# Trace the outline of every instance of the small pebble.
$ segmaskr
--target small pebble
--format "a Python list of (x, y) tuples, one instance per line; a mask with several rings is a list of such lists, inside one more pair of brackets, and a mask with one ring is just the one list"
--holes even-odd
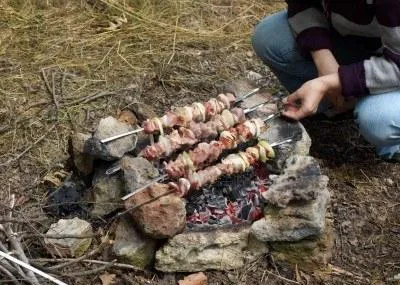
[(394, 186), (395, 183), (394, 182), (391, 178), (388, 178), (384, 179), (385, 184), (389, 186)]

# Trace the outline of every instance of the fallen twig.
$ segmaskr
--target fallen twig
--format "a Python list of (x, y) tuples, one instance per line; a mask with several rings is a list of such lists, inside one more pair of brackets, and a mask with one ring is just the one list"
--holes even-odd
[(49, 128), (47, 132), (34, 142), (28, 147), (14, 158), (10, 159), (4, 163), (0, 164), (0, 168), (2, 166), (7, 166), (11, 163), (18, 160), (28, 152), (37, 144), (43, 140), (48, 134), (52, 132), (56, 125), (55, 123), (54, 125)]
[(263, 270), (266, 272), (269, 274), (270, 274), (277, 278), (290, 283), (296, 284), (300, 284), (299, 282), (286, 278), (280, 275), (274, 273), (268, 270)]
[[(76, 260), (77, 259), (71, 258), (61, 258), (57, 259), (51, 258), (39, 258), (35, 259), (30, 259), (30, 262), (34, 263), (53, 262), (64, 262)], [(123, 269), (135, 270), (144, 272), (148, 272), (147, 271), (129, 264), (119, 263), (114, 263), (113, 262), (112, 267)], [(79, 262), (89, 263), (96, 264), (109, 264), (110, 262), (98, 260), (83, 259), (85, 260), (80, 260)]]
[(54, 73), (52, 73), (52, 85), (51, 87), (47, 77), (45, 70), (46, 69), (41, 69), (41, 73), (46, 86), (47, 90), (52, 96), (53, 101), (58, 111), (59, 107), (59, 104), (56, 97), (55, 90), (55, 82)]
[(1, 218), (0, 216), (0, 224), (10, 223), (23, 224), (35, 222), (42, 222), (48, 219), (45, 218), (34, 218), (27, 220), (20, 219), (16, 218)]
[[(17, 264), (25, 268), (30, 272), (33, 274), (32, 272), (33, 272), (55, 283), (59, 285), (67, 285), (67, 284), (42, 271), (32, 266), (31, 265), (20, 260), (15, 258), (8, 254), (1, 251), (0, 252), (0, 256), (1, 256), (7, 259), (12, 262)], [(38, 282), (34, 284), (40, 284)]]
[(70, 238), (81, 239), (97, 237), (101, 236), (101, 234), (82, 235), (67, 235), (69, 234), (61, 235), (53, 235), (43, 234), (37, 233), (39, 234), (24, 234), (20, 237), (27, 239), (25, 238), (39, 237), (51, 239), (63, 239)]
[[(4, 226), (0, 224), (0, 230), (5, 234), (8, 239), (11, 246), (16, 253), (19, 258), (20, 258), (21, 262), (25, 264), (25, 265), (29, 265), (29, 263), (28, 259), (25, 254), (21, 244), (19, 240), (16, 238), (14, 233), (11, 227), (11, 225), (7, 224)], [(27, 270), (26, 274), (28, 278), (27, 278), (31, 283), (36, 285), (40, 285), (39, 281), (38, 280), (32, 270)], [(12, 212), (15, 205), (15, 195), (13, 194), (10, 198), (10, 203), (7, 213), (8, 211), (8, 218), (12, 218)], [(3, 256), (12, 261), (14, 261), (7, 257), (15, 258), (6, 253), (2, 253), (4, 254)], [(26, 266), (22, 265), (24, 268), (28, 268)], [(20, 265), (18, 262), (14, 262), (16, 263)], [(2, 251), (0, 251), (1, 255)]]
[(91, 275), (99, 273), (113, 266), (114, 262), (115, 264), (117, 260), (113, 260), (113, 261), (107, 263), (102, 266), (95, 269), (84, 271), (67, 274), (72, 277), (77, 277)]
[(0, 271), (4, 273), (9, 279), (10, 277), (11, 282), (16, 285), (20, 285), (21, 284), (13, 274), (3, 266), (0, 263)]
[(102, 92), (97, 92), (93, 94), (91, 94), (85, 97), (74, 100), (74, 101), (63, 103), (62, 106), (70, 106), (82, 103), (87, 103), (93, 100), (106, 96), (118, 94), (116, 92), (106, 91)]

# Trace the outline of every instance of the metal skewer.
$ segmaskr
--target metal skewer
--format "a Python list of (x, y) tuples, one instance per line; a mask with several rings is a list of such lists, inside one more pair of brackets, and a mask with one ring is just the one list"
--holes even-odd
[(273, 143), (270, 144), (271, 147), (276, 147), (280, 145), (288, 143), (293, 142), (293, 136), (288, 138), (287, 138), (281, 141)]
[(101, 143), (106, 143), (120, 138), (135, 134), (139, 132), (141, 132), (145, 129), (142, 128), (140, 128), (138, 129), (124, 133), (120, 134), (104, 139), (100, 140)]
[(261, 90), (261, 88), (258, 88), (254, 89), (250, 91), (242, 96), (241, 96), (234, 101), (234, 103), (239, 103), (243, 101), (249, 97), (253, 95), (254, 95)]
[(265, 122), (280, 116), (281, 114), (281, 112), (279, 111), (275, 113), (269, 115), (263, 119), (261, 120), (264, 122)]
[[(119, 164), (116, 164), (107, 169), (105, 173), (107, 175), (111, 175), (119, 171), (121, 168)], [(250, 108), (248, 108), (244, 109), (244, 114), (248, 114), (249, 113), (257, 110), (267, 103), (270, 101), (268, 101), (256, 105)], [(276, 114), (271, 115), (269, 116), (265, 119), (263, 120), (266, 121), (272, 119)], [(113, 138), (108, 138), (108, 140), (114, 138), (112, 137)], [(127, 132), (126, 135), (129, 135)], [(136, 129), (135, 131), (137, 131)], [(125, 135), (124, 133), (123, 135)], [(101, 142), (103, 142), (102, 140)]]
[[(155, 183), (162, 181), (167, 178), (168, 178), (168, 175), (163, 175), (156, 178), (150, 182), (143, 186), (137, 189), (131, 193), (121, 198), (122, 200), (126, 200), (136, 194), (141, 192), (145, 190), (150, 186)], [(276, 142), (270, 144), (271, 147), (276, 147), (280, 145), (288, 143), (293, 142), (294, 137), (292, 136), (283, 140)]]
[(136, 189), (132, 192), (128, 194), (121, 198), (122, 200), (126, 200), (134, 195), (139, 193), (147, 189), (147, 188), (155, 183), (159, 182), (167, 178), (169, 176), (167, 175), (163, 175), (154, 179), (148, 183), (141, 187)]
[[(138, 129), (124, 133), (113, 136), (103, 139), (100, 140), (101, 143), (105, 143), (121, 138), (138, 133), (143, 131), (145, 129), (141, 128), (138, 128)], [(238, 103), (243, 101), (245, 99), (257, 93), (260, 89), (261, 88), (256, 88), (245, 94), (239, 98), (234, 101), (234, 103)], [(259, 107), (265, 103), (262, 103), (252, 108)], [(250, 110), (246, 112), (245, 113), (245, 114), (255, 110)]]

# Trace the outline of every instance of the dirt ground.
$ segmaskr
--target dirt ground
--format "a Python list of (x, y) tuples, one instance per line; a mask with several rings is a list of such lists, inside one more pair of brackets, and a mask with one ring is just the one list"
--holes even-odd
[[(281, 88), (275, 77), (252, 52), (250, 41), (252, 27), (264, 16), (285, 7), (283, 1), (248, 0), (166, 1), (145, 0), (141, 1), (94, 0), (52, 1), (30, 0), (12, 1), (0, 0), (0, 170), (0, 216), (6, 208), (11, 195), (15, 193), (17, 200), (14, 215), (20, 232), (43, 233), (55, 219), (45, 215), (42, 207), (46, 200), (45, 176), (63, 169), (68, 156), (67, 147), (71, 131), (91, 132), (101, 117), (116, 115), (118, 111), (134, 103), (150, 106), (159, 114), (173, 105), (180, 105), (214, 96), (227, 82), (245, 78), (249, 71), (259, 72), (268, 83), (271, 93)], [(268, 256), (240, 270), (229, 272), (206, 272), (210, 285), (235, 284), (396, 284), (388, 280), (400, 272), (400, 191), (399, 164), (384, 162), (375, 155), (373, 148), (361, 138), (354, 122), (350, 114), (334, 120), (316, 117), (303, 121), (313, 141), (311, 154), (319, 160), (323, 171), (330, 179), (329, 186), (332, 196), (330, 211), (335, 233), (335, 247), (331, 263), (336, 269), (296, 275), (295, 267), (284, 264), (271, 265), (271, 260)], [(130, 272), (119, 270), (107, 270), (118, 278), (117, 284), (174, 284), (174, 280), (182, 275), (173, 276), (155, 272)], [(40, 237), (22, 240), (28, 258), (47, 257)], [(70, 279), (71, 284), (101, 284), (98, 274)], [(67, 272), (83, 268), (70, 267), (60, 274), (67, 279)], [(7, 284), (7, 277), (0, 274), (0, 284)]]

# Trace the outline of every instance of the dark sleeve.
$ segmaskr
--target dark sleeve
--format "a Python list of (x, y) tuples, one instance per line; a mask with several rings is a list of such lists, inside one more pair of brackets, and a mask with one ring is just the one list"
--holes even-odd
[(312, 51), (323, 49), (330, 49), (332, 48), (329, 24), (319, 0), (286, 0), (288, 7), (288, 21), (295, 35), (297, 43), (303, 55), (305, 55)]
[(383, 47), (383, 56), (374, 56), (365, 61), (345, 66), (339, 67), (339, 74), (342, 86), (344, 96), (358, 97), (370, 94), (377, 94), (395, 90), (400, 88), (400, 0), (376, 0), (376, 17), (380, 27)]

